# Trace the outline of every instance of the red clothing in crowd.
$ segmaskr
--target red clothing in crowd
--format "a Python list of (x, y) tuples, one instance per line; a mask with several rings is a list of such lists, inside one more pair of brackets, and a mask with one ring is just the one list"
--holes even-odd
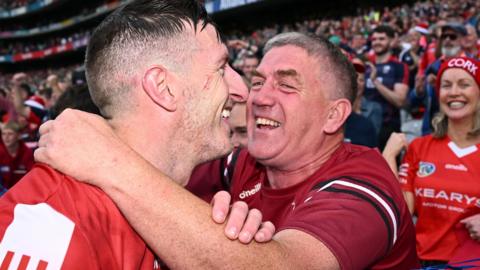
[(417, 250), (421, 260), (435, 260), (448, 261), (460, 243), (454, 230), (461, 219), (480, 213), (480, 149), (480, 144), (465, 148), (460, 148), (447, 137), (440, 139), (436, 139), (429, 135), (414, 140), (409, 146), (399, 172), (399, 177), (403, 190), (411, 192), (415, 195), (415, 211), (418, 218), (416, 225)]
[(32, 149), (28, 148), (21, 140), (15, 156), (16, 157), (12, 157), (9, 153), (4, 144), (0, 144), (0, 169), (2, 185), (8, 189), (17, 183), (27, 172), (31, 170), (34, 164), (34, 160), (33, 153)]

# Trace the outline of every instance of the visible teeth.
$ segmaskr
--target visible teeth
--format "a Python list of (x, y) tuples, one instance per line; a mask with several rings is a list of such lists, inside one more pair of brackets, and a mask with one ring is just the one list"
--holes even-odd
[(230, 112), (232, 111), (225, 109), (222, 111), (222, 117), (225, 118), (229, 118), (230, 116)]
[(256, 120), (256, 124), (259, 125), (266, 125), (275, 127), (279, 127), (280, 125), (280, 123), (276, 121), (268, 119), (262, 118), (257, 118)]
[(448, 103), (449, 107), (455, 109), (461, 108), (465, 106), (465, 103), (463, 102), (457, 101), (452, 102)]

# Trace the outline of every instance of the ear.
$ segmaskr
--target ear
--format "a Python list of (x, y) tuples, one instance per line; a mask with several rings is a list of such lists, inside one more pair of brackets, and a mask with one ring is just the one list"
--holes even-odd
[(167, 79), (169, 74), (168, 70), (162, 66), (155, 66), (148, 69), (144, 74), (142, 79), (142, 83), (143, 89), (153, 102), (162, 107), (166, 110), (171, 112), (177, 110), (177, 99), (173, 93), (169, 88), (168, 81)]
[(328, 113), (326, 122), (324, 126), (324, 132), (328, 134), (333, 134), (339, 131), (352, 111), (352, 106), (349, 100), (345, 99), (340, 99), (334, 101)]

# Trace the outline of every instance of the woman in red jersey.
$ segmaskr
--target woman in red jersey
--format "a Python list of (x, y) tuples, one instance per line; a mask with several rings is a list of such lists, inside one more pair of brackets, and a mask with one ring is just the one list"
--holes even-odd
[[(480, 89), (480, 62), (471, 58), (457, 57), (443, 61), (437, 77), (437, 93), (440, 105), (440, 112), (432, 121), (434, 132), (430, 135), (417, 138), (409, 145), (402, 163), (399, 168), (398, 175), (410, 211), (417, 216), (416, 230), (417, 252), (424, 266), (439, 264), (463, 259), (480, 257)], [(383, 154), (391, 166), (396, 171), (395, 157), (407, 144), (403, 134), (394, 134)]]

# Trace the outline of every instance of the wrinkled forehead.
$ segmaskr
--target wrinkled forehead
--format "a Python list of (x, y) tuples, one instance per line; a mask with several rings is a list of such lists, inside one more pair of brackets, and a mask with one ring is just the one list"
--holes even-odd
[(316, 56), (310, 56), (306, 50), (300, 47), (292, 45), (285, 45), (283, 46), (274, 47), (267, 52), (261, 61), (257, 69), (260, 73), (273, 72), (280, 70), (294, 70), (300, 75), (304, 75), (309, 68), (311, 70), (319, 66), (315, 64)]

